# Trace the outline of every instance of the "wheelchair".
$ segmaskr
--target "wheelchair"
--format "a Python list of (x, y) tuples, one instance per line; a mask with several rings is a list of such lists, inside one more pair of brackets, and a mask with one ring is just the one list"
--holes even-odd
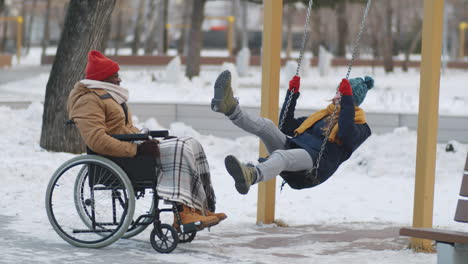
[[(45, 203), (48, 218), (53, 228), (62, 239), (76, 247), (99, 248), (107, 246), (122, 238), (130, 238), (139, 234), (149, 226), (154, 226), (150, 236), (150, 241), (153, 248), (160, 253), (170, 253), (181, 243), (191, 242), (195, 238), (197, 231), (201, 230), (199, 222), (182, 225), (176, 203), (163, 200), (163, 204), (172, 206), (167, 208), (159, 208), (159, 203), (162, 198), (158, 196), (156, 189), (157, 176), (160, 172), (158, 162), (153, 157), (145, 156), (139, 156), (132, 158), (121, 158), (98, 155), (94, 153), (88, 148), (87, 154), (70, 159), (63, 164), (54, 172), (47, 187)], [(159, 137), (168, 137), (168, 130), (159, 130), (141, 134), (113, 135), (114, 138), (125, 141), (141, 141)], [(171, 225), (162, 223), (161, 216), (162, 212), (173, 212), (175, 220), (179, 225), (178, 231)], [(151, 197), (145, 196), (148, 191), (152, 193)]]

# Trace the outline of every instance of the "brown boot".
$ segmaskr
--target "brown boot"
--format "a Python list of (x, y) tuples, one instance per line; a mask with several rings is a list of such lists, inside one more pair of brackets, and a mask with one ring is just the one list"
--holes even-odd
[[(181, 223), (185, 225), (186, 224), (197, 222), (201, 222), (200, 228), (204, 228), (209, 227), (216, 225), (221, 221), (215, 216), (204, 216), (199, 213), (194, 209), (184, 205), (182, 210), (179, 214), (181, 219)], [(176, 229), (179, 227), (177, 222), (175, 219), (173, 225)]]
[[(215, 213), (208, 210), (206, 210), (206, 214), (204, 215), (209, 216), (214, 216), (216, 217), (221, 221), (227, 218), (227, 215), (224, 213)], [(200, 210), (196, 210), (196, 211), (198, 214), (202, 214)]]
[(206, 215), (209, 216), (214, 216), (216, 217), (221, 221), (227, 218), (227, 215), (224, 213), (215, 213), (208, 210), (207, 211)]

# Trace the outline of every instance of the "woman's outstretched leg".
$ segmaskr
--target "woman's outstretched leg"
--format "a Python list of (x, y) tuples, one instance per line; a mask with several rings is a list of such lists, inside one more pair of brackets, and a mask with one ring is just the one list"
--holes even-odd
[(251, 185), (260, 182), (272, 179), (278, 175), (283, 171), (295, 171), (308, 170), (312, 168), (313, 161), (308, 152), (303, 149), (292, 149), (288, 150), (275, 150), (266, 161), (261, 163), (256, 166), (242, 163), (235, 157), (231, 155), (225, 158), (225, 165), (229, 173), (233, 178), (235, 182), (235, 186), (238, 192), (242, 194), (247, 194)]
[(276, 150), (285, 148), (286, 137), (271, 120), (254, 115), (242, 110), (238, 103), (238, 99), (234, 98), (231, 86), (231, 75), (229, 71), (223, 71), (218, 77), (215, 83), (214, 90), (214, 97), (212, 100), (211, 107), (213, 111), (223, 113), (238, 127), (246, 131), (259, 137), (265, 145), (269, 153), (271, 153)]

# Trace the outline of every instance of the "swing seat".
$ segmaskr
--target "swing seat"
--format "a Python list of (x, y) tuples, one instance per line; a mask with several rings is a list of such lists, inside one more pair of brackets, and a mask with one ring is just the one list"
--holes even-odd
[[(315, 177), (316, 173), (315, 174), (316, 169), (311, 170), (293, 171), (284, 171), (279, 174), (283, 179), (283, 183), (281, 189), (286, 182), (292, 189), (300, 190), (302, 189), (311, 188), (317, 186), (326, 181), (330, 177), (324, 178), (320, 177)], [(263, 162), (267, 160), (267, 158), (260, 157), (257, 162)]]
[(292, 188), (297, 190), (315, 187), (316, 186), (324, 182), (327, 179), (320, 179), (320, 177), (315, 177), (315, 170), (310, 171), (306, 170), (301, 170), (303, 171), (284, 171), (280, 173), (280, 175), (283, 179), (285, 183), (286, 183)]

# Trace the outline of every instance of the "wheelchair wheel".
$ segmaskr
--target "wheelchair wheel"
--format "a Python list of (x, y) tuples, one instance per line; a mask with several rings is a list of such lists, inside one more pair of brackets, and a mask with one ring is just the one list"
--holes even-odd
[(52, 226), (59, 236), (69, 243), (79, 247), (98, 248), (110, 245), (121, 237), (127, 230), (133, 218), (135, 207), (135, 197), (132, 185), (125, 173), (119, 166), (106, 158), (95, 155), (83, 155), (72, 159), (66, 162), (55, 171), (48, 185), (45, 199), (47, 215)]
[[(136, 222), (137, 218), (141, 215), (145, 214), (149, 214), (154, 211), (154, 205), (152, 195), (148, 195), (145, 197), (141, 197), (135, 201), (134, 219), (130, 224), (128, 230), (122, 236), (124, 239), (133, 237), (139, 234), (146, 229), (149, 225), (153, 223), (153, 219), (148, 218), (144, 218), (137, 223)], [(83, 166), (78, 174), (75, 181), (74, 194), (75, 203), (76, 209), (79, 215), (83, 222), (88, 228), (92, 228), (91, 213), (90, 207), (86, 205), (86, 198), (84, 198), (84, 191), (88, 176), (88, 166)]]
[(178, 237), (177, 232), (171, 225), (165, 224), (160, 224), (160, 232), (158, 232), (157, 228), (154, 228), (151, 233), (150, 238), (151, 244), (153, 248), (157, 251), (161, 253), (169, 253), (173, 251), (177, 246), (178, 242)]
[(179, 243), (187, 243), (192, 242), (196, 235), (196, 232), (192, 232), (190, 233), (178, 233), (178, 237)]

